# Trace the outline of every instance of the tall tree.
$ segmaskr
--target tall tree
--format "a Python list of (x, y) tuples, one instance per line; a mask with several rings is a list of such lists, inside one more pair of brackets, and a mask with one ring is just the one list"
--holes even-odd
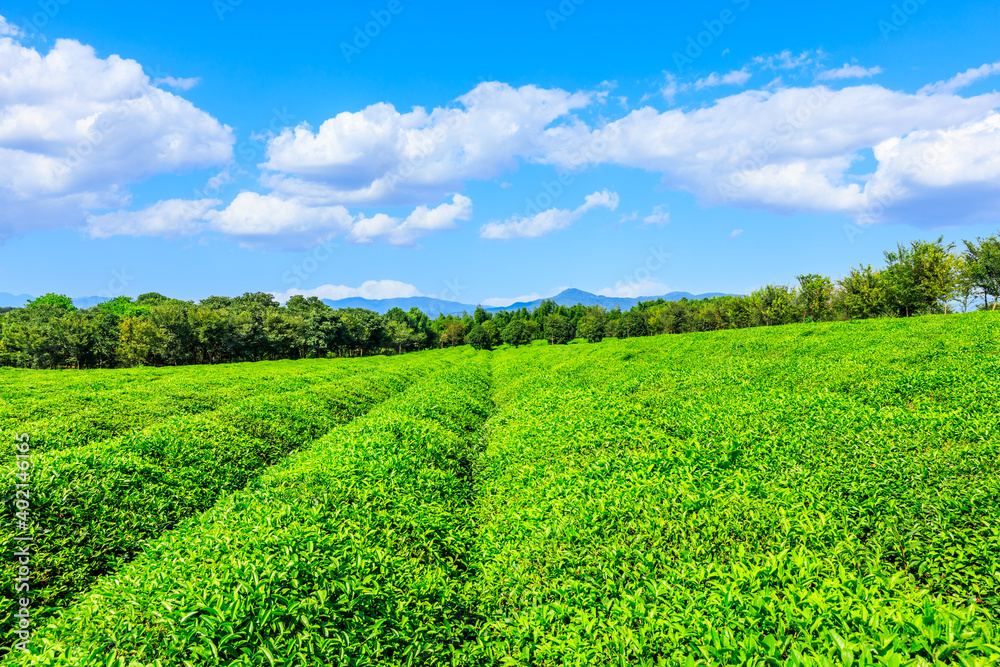
[[(979, 238), (974, 242), (967, 240), (963, 242), (966, 248), (963, 253), (969, 282), (983, 296), (984, 304), (984, 309), (996, 310), (1000, 296), (1000, 239), (995, 235), (985, 239)], [(992, 308), (989, 303), (989, 297), (993, 297)]]
[(472, 328), (467, 337), (469, 345), (478, 350), (492, 350), (492, 341), (490, 335), (480, 323), (476, 323)]
[(828, 319), (832, 311), (831, 299), (834, 287), (830, 278), (817, 274), (798, 275), (799, 286), (797, 294), (797, 299), (803, 322), (810, 321), (822, 321)]

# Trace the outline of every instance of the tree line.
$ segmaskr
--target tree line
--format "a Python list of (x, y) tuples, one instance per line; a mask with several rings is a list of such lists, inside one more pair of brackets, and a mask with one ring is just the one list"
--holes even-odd
[(961, 251), (942, 241), (915, 241), (886, 252), (884, 267), (857, 266), (838, 281), (819, 274), (800, 275), (795, 285), (767, 285), (747, 295), (676, 301), (650, 300), (625, 311), (578, 304), (569, 308), (546, 300), (536, 308), (492, 313), (478, 306), (472, 314), (441, 315), (434, 320), (417, 308), (390, 310), (384, 315), (362, 308), (333, 309), (315, 297), (292, 296), (283, 307), (269, 293), (247, 293), (238, 297), (213, 296), (196, 303), (149, 292), (134, 299), (122, 296), (87, 309), (77, 309), (66, 295), (46, 294), (19, 308), (0, 310), (0, 365), (37, 368), (96, 368), (226, 363), (244, 361), (395, 354), (424, 349), (469, 344), (479, 349), (527, 345), (539, 339), (554, 344), (651, 335), (874, 317), (904, 317), (969, 309), (996, 310), (1000, 291), (1000, 239), (996, 236), (964, 242)]

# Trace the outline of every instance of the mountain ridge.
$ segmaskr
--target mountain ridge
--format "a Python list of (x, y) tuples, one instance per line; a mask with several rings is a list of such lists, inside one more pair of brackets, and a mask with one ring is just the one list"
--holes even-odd
[[(513, 311), (523, 308), (532, 310), (545, 301), (554, 301), (557, 305), (570, 307), (579, 304), (590, 307), (598, 305), (610, 310), (617, 308), (628, 310), (641, 301), (661, 299), (668, 301), (677, 301), (683, 299), (701, 299), (729, 295), (724, 293), (714, 293), (694, 294), (676, 291), (661, 295), (634, 297), (608, 297), (573, 288), (569, 288), (551, 297), (513, 303), (507, 306), (495, 306), (483, 307), (489, 312)], [(405, 310), (416, 307), (432, 318), (441, 315), (458, 315), (464, 312), (473, 313), (478, 305), (445, 300), (425, 296), (382, 299), (367, 299), (360, 297), (350, 297), (336, 300), (322, 299), (324, 303), (333, 308), (365, 308), (384, 314), (396, 306)], [(30, 295), (0, 292), (0, 307), (22, 307), (34, 297)], [(72, 298), (74, 305), (79, 308), (89, 308), (109, 299), (105, 297), (92, 296)]]

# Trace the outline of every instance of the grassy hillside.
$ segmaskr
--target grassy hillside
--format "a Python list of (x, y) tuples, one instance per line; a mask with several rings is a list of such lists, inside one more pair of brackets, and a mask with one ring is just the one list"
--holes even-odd
[[(274, 376), (240, 401), (264, 401), (255, 408), (219, 392), (194, 415), (171, 416), (165, 406), (146, 412), (138, 433), (52, 448), (37, 461), (38, 510), (56, 537), (40, 536), (38, 549), (51, 555), (53, 583), (64, 573), (48, 613), (36, 609), (33, 655), (11, 652), (5, 665), (907, 665), (1000, 663), (996, 620), (1000, 590), (1000, 443), (1000, 317), (983, 314), (806, 325), (474, 353), (469, 348), (357, 362), (352, 377), (340, 376), (340, 361)], [(12, 397), (3, 414), (9, 430), (44, 380), (81, 375), (22, 372), (0, 378)], [(119, 483), (114, 493), (96, 491), (86, 469), (123, 469), (138, 460), (125, 480), (153, 475), (156, 485)], [(98, 544), (113, 544), (99, 568), (71, 539), (85, 528)], [(216, 428), (230, 438), (224, 465), (197, 445)], [(185, 507), (168, 521), (139, 521), (136, 535), (120, 531), (136, 515), (135, 504), (152, 517), (163, 507)], [(350, 414), (316, 407), (343, 403), (343, 395), (368, 397), (369, 387), (384, 387)], [(145, 373), (165, 379), (181, 369), (117, 372), (124, 382)], [(230, 368), (218, 389), (240, 381)], [(42, 470), (61, 471), (43, 484)]]

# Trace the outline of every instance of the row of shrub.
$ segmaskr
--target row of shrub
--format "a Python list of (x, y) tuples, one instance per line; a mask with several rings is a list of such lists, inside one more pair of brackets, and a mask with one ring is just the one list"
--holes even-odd
[[(0, 374), (0, 379), (7, 380), (0, 409), (0, 432), (6, 437), (16, 433), (29, 433), (33, 453), (76, 446), (140, 431), (170, 417), (207, 413), (257, 392), (265, 392), (269, 395), (301, 389), (320, 381), (334, 381), (379, 363), (352, 359), (340, 364), (316, 361), (280, 362), (257, 365), (227, 365), (214, 368), (207, 374), (203, 368), (183, 368), (173, 372), (163, 369), (98, 370), (84, 374), (47, 374), (17, 371)], [(13, 446), (5, 446), (0, 451), (0, 463), (8, 463), (15, 454)]]
[(712, 334), (561, 348), (541, 347), (497, 357), (493, 368), (497, 408), (479, 469), (477, 594), (481, 664), (580, 665), (988, 665), (998, 656), (995, 616), (1000, 588), (1000, 525), (994, 520), (1000, 489), (997, 417), (1000, 321), (986, 313), (955, 320), (885, 320)]
[[(416, 379), (437, 372), (447, 360), (442, 355), (401, 360), (391, 365), (380, 359), (342, 367), (331, 373), (318, 372), (311, 387), (283, 392), (264, 380), (248, 391), (249, 397), (227, 403), (212, 412), (175, 416), (128, 435), (34, 455), (30, 478), (30, 532), (33, 538), (31, 566), (31, 600), (37, 616), (87, 589), (99, 576), (112, 573), (143, 550), (147, 543), (178, 523), (211, 507), (219, 497), (240, 489), (267, 467), (281, 461), (288, 453), (308, 445), (335, 426), (357, 417), (401, 391)], [(5, 477), (0, 495), (4, 501), (0, 538), (9, 542), (19, 531), (15, 515), (16, 484), (24, 481), (14, 474), (14, 468)], [(18, 565), (16, 558), (0, 563), (0, 572), (13, 582)], [(3, 624), (8, 628), (15, 598), (5, 592)]]
[(149, 545), (145, 554), (112, 577), (106, 577), (34, 639), (36, 656), (14, 656), (18, 665), (325, 665), (448, 664), (474, 637), (473, 601), (468, 598), (473, 541), (471, 465), (478, 447), (480, 429), (490, 411), (488, 358), (464, 351), (462, 362), (441, 367), (365, 416), (330, 432), (309, 450), (288, 459), (241, 492), (227, 497), (210, 511)]

